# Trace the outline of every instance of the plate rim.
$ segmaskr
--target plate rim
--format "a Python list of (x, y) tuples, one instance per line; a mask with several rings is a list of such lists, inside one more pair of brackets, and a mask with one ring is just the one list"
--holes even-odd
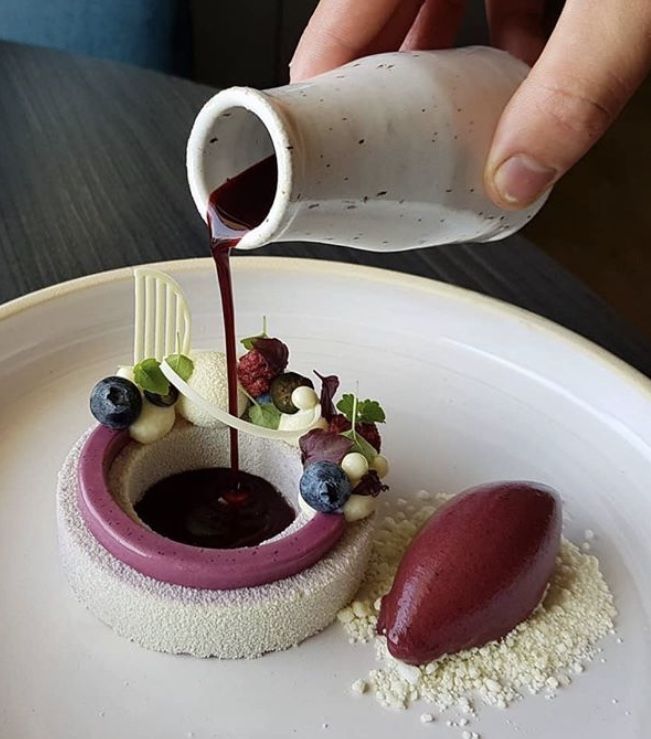
[[(642, 394), (647, 388), (651, 390), (651, 384), (646, 377), (600, 347), (547, 319), (499, 300), (433, 280), (392, 273), (381, 269), (360, 267), (351, 270), (349, 265), (299, 259), (260, 257), (239, 260), (236, 267), (245, 278), (251, 279), (259, 268), (268, 269), (272, 276), (275, 271), (296, 269), (296, 274), (303, 274), (312, 278), (316, 275), (329, 275), (354, 279), (358, 276), (372, 278), (375, 285), (384, 284), (414, 291), (414, 301), (437, 299), (459, 301), (452, 304), (460, 311), (470, 310), (470, 306), (489, 311), (487, 320), (493, 321), (502, 316), (510, 320), (523, 321), (523, 326), (532, 326), (532, 342), (548, 339), (559, 340), (559, 350), (574, 350), (597, 363), (602, 360), (601, 365), (606, 371), (615, 370), (619, 364), (626, 375), (618, 375), (612, 379), (641, 392), (639, 398), (646, 401)], [(125, 267), (75, 279), (34, 292), (0, 307), (0, 329), (2, 325), (2, 319), (16, 317), (28, 327), (33, 325), (34, 319), (48, 302), (63, 297), (62, 303), (49, 303), (58, 310), (67, 311), (67, 305), (76, 299), (83, 302), (94, 298), (93, 289), (107, 290), (105, 295), (114, 299), (116, 287), (118, 292), (126, 289), (132, 278), (132, 267)], [(113, 728), (120, 722), (114, 715), (120, 701), (125, 694), (121, 689), (98, 702), (94, 700), (88, 702), (88, 712), (84, 711), (73, 728), (99, 731), (102, 724), (96, 718), (98, 711), (106, 709), (108, 725)], [(601, 673), (601, 678), (594, 683), (581, 684), (578, 691), (564, 693), (563, 719), (566, 713), (570, 724), (574, 721), (575, 704), (584, 705), (586, 690), (599, 689), (595, 691), (596, 702), (607, 700), (613, 693), (608, 691), (607, 674), (620, 674), (609, 665), (607, 673)], [(202, 286), (206, 273), (212, 277), (212, 261), (209, 257), (188, 260), (168, 261), (154, 264), (192, 280), (198, 277)], [(131, 684), (144, 696), (151, 698), (151, 707), (155, 708), (161, 704), (158, 695), (152, 696), (136, 672), (141, 664), (149, 664), (138, 656), (133, 658), (131, 645), (125, 644), (125, 649), (118, 649), (120, 657), (126, 654), (125, 663), (130, 671), (134, 670), (134, 678)], [(536, 701), (527, 701), (527, 713), (516, 713), (512, 717), (523, 729), (528, 729), (538, 736), (536, 717), (545, 713), (544, 701), (539, 695)], [(341, 697), (337, 699), (328, 715), (323, 714), (323, 718), (342, 716), (333, 726), (335, 734), (345, 736), (358, 717), (349, 707), (342, 711)], [(477, 731), (485, 730), (500, 734), (498, 714), (479, 703), (481, 719)], [(430, 710), (426, 704), (414, 704), (410, 710), (411, 722), (403, 720), (396, 724), (406, 735), (417, 734), (418, 716), (421, 710)], [(635, 736), (636, 726), (645, 719), (632, 688), (627, 694), (634, 723), (622, 725)], [(378, 725), (392, 716), (373, 702), (361, 715), (368, 718), (370, 725)], [(147, 710), (140, 719), (129, 716), (127, 724), (137, 726), (138, 719), (146, 729), (162, 731), (165, 727), (156, 723), (151, 711)], [(48, 685), (48, 691), (33, 702), (40, 715), (49, 706), (53, 705), (51, 695), (57, 696)], [(198, 701), (197, 725), (198, 733), (206, 731), (208, 713), (203, 703)], [(320, 720), (309, 724), (308, 719), (303, 717), (296, 725), (304, 726), (308, 735), (319, 733)], [(20, 717), (20, 706), (12, 702), (10, 706), (9, 719), (18, 721)], [(339, 676), (333, 682), (339, 692), (346, 689), (346, 681)], [(360, 670), (357, 662), (351, 679), (365, 675), (366, 662)], [(617, 708), (617, 718), (611, 718), (613, 727), (622, 721), (622, 705)], [(57, 737), (61, 727), (65, 719), (53, 725), (53, 732)], [(340, 636), (333, 644), (343, 643), (343, 649), (348, 647)], [(178, 724), (181, 729), (190, 729), (188, 722)], [(320, 648), (309, 653), (316, 657), (321, 654)], [(26, 731), (39, 731), (31, 723)], [(72, 695), (80, 694), (75, 682)], [(635, 381), (637, 375), (643, 381), (643, 385)], [(287, 670), (285, 663), (281, 662), (281, 671)], [(276, 714), (270, 713), (274, 721), (278, 721)], [(100, 681), (95, 684), (101, 688), (104, 683)], [(604, 554), (600, 552), (600, 559), (605, 559)], [(177, 679), (172, 672), (171, 681)], [(102, 648), (107, 649), (102, 640)], [(279, 730), (283, 731), (282, 721)], [(308, 261), (312, 265), (303, 265)], [(33, 307), (34, 313), (28, 313)], [(599, 521), (604, 521), (600, 514)], [(196, 675), (193, 670), (189, 675)], [(533, 712), (529, 710), (530, 702)]]
[[(536, 313), (498, 298), (435, 279), (372, 266), (330, 260), (279, 256), (248, 256), (234, 260), (235, 272), (263, 268), (276, 270), (291, 269), (305, 272), (326, 271), (335, 276), (350, 278), (352, 270), (372, 281), (425, 292), (441, 297), (449, 297), (523, 321), (532, 328), (552, 336), (589, 358), (605, 365), (622, 380), (644, 394), (651, 404), (651, 379), (629, 364), (598, 344), (559, 324)], [(18, 297), (0, 305), (0, 322), (56, 299), (64, 298), (71, 294), (133, 278), (133, 268), (141, 266), (172, 272), (187, 272), (213, 267), (212, 257), (195, 257), (173, 260), (166, 260), (106, 270), (56, 283)]]

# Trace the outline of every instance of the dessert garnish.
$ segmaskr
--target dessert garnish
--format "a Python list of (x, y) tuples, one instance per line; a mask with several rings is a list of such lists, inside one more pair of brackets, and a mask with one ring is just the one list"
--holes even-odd
[[(90, 409), (92, 414), (100, 424), (115, 430), (128, 430), (132, 439), (144, 444), (156, 441), (168, 434), (174, 425), (176, 418), (175, 406), (179, 397), (178, 389), (162, 374), (160, 361), (152, 357), (141, 361), (133, 367), (123, 366), (118, 369), (119, 375), (111, 376), (99, 381), (92, 389), (90, 397)], [(191, 358), (180, 354), (172, 354), (164, 360), (174, 369), (178, 376), (186, 380), (191, 376), (194, 366)]]
[(142, 411), (143, 399), (138, 387), (128, 379), (117, 376), (111, 376), (99, 381), (91, 391), (90, 400), (90, 411), (99, 423), (113, 429), (126, 429), (137, 420)]
[(238, 359), (237, 373), (240, 384), (250, 396), (258, 397), (269, 393), (272, 382), (282, 374), (287, 366), (289, 358), (289, 349), (281, 340), (267, 336), (266, 316), (263, 320), (264, 325), (262, 334), (241, 340), (241, 343), (248, 352)]
[(326, 513), (342, 512), (348, 521), (358, 520), (367, 516), (375, 510), (374, 497), (388, 487), (379, 481), (388, 474), (388, 461), (361, 434), (361, 428), (366, 431), (373, 430), (372, 438), (380, 440), (375, 422), (385, 422), (385, 414), (378, 402), (370, 400), (359, 401), (356, 394), (344, 394), (336, 406), (349, 427), (339, 431), (340, 426), (332, 423), (333, 395), (339, 385), (338, 377), (331, 375), (322, 380), (322, 398), (326, 397), (326, 404), (330, 410), (331, 420), (327, 429), (315, 428), (299, 440), (304, 468), (304, 472), (300, 482), (300, 489), (303, 500), (312, 509)]

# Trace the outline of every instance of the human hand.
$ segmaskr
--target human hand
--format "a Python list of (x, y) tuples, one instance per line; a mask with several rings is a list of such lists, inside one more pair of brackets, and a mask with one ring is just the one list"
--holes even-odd
[[(534, 66), (507, 106), (497, 126), (485, 170), (485, 185), (490, 198), (502, 208), (519, 209), (531, 204), (581, 158), (609, 127), (651, 67), (651, 0), (568, 0), (548, 42), (543, 31), (544, 0), (485, 0), (492, 43)], [(465, 10), (465, 0), (321, 0), (304, 32), (290, 66), (291, 82), (303, 80), (364, 55), (399, 49), (403, 50), (445, 48), (453, 44)]]

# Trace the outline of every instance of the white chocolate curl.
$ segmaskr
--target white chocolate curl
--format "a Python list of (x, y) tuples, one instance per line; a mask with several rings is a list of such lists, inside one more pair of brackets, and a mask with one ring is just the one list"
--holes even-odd
[(201, 395), (178, 375), (164, 359), (160, 366), (163, 374), (180, 392), (194, 403), (201, 407), (204, 412), (212, 416), (226, 425), (239, 431), (258, 437), (285, 441), (292, 444), (297, 444), (300, 437), (309, 430), (313, 424), (314, 419), (305, 427), (298, 429), (284, 431), (266, 428), (243, 420), (230, 414)]

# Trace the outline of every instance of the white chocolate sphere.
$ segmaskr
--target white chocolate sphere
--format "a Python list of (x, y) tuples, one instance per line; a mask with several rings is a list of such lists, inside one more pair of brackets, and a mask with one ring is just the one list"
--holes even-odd
[[(194, 367), (193, 373), (187, 381), (188, 385), (208, 401), (228, 411), (228, 391), (226, 358), (224, 353), (211, 351), (197, 351), (190, 354)], [(181, 395), (176, 406), (180, 415), (194, 425), (209, 428), (220, 428), (224, 425), (186, 397)], [(242, 415), (247, 407), (248, 401), (244, 393), (238, 388), (238, 416)]]
[(370, 468), (376, 471), (380, 479), (386, 477), (389, 472), (389, 463), (387, 458), (382, 455), (378, 455), (371, 461)]
[(352, 494), (343, 507), (343, 513), (346, 521), (351, 522), (361, 520), (370, 516), (376, 510), (376, 499), (369, 495), (360, 495)]
[(310, 410), (316, 407), (319, 403), (319, 398), (314, 389), (308, 386), (299, 386), (294, 389), (291, 396), (291, 402), (299, 411), (304, 410)]
[(348, 477), (351, 482), (359, 481), (368, 471), (369, 465), (365, 457), (360, 452), (351, 452), (353, 453), (346, 454), (342, 460), (341, 467)]
[(136, 441), (142, 444), (149, 444), (164, 438), (171, 430), (175, 423), (176, 415), (174, 406), (165, 407), (161, 407), (154, 405), (143, 397), (143, 402), (141, 414), (138, 418), (129, 428), (129, 435)]

